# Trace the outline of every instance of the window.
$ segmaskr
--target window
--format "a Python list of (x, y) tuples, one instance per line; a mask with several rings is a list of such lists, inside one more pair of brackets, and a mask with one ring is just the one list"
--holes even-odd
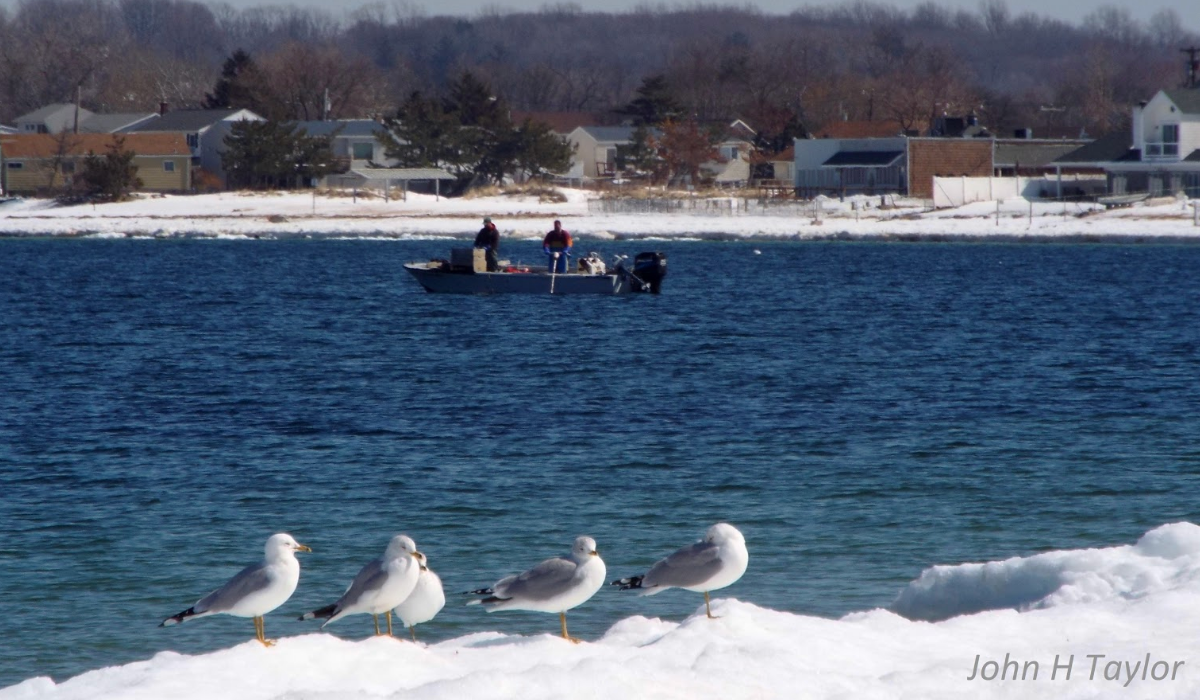
[(1163, 140), (1163, 155), (1168, 156), (1178, 156), (1179, 128), (1179, 124), (1165, 124), (1162, 126)]
[(352, 158), (356, 160), (371, 160), (373, 157), (373, 144), (366, 142), (352, 143)]
[(199, 135), (193, 133), (186, 136), (188, 146), (192, 149), (197, 149), (199, 145)]
[(175, 172), (175, 161), (163, 161), (163, 168), (164, 172), (171, 173)]
[(8, 169), (12, 170), (16, 170), (23, 169), (23, 162), (8, 162), (7, 165)]

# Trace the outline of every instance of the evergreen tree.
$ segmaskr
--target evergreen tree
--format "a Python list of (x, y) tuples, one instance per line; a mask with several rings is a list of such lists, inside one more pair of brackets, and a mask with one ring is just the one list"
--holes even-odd
[(635, 125), (647, 125), (656, 126), (668, 120), (675, 119), (684, 113), (683, 107), (674, 96), (664, 75), (657, 75), (644, 78), (641, 85), (636, 91), (637, 97), (625, 106), (616, 110), (617, 113), (633, 117)]
[(621, 171), (631, 168), (638, 174), (654, 176), (661, 167), (663, 162), (654, 146), (654, 135), (646, 124), (641, 124), (636, 127), (631, 135), (629, 145), (617, 145), (617, 166)]
[(124, 149), (125, 139), (119, 136), (114, 138), (103, 155), (98, 155), (90, 152), (84, 161), (80, 179), (89, 194), (100, 199), (116, 202), (122, 200), (130, 191), (141, 187), (144, 183), (137, 175), (137, 167), (132, 163), (136, 153)]
[(514, 152), (509, 172), (515, 176), (524, 175), (533, 178), (564, 172), (569, 169), (573, 152), (571, 144), (554, 133), (548, 125), (526, 119), (522, 124), (513, 131)]
[(252, 59), (246, 52), (239, 48), (224, 62), (221, 75), (215, 84), (212, 93), (207, 93), (203, 105), (205, 109), (255, 109), (259, 103), (254, 93), (257, 74), (257, 69)]
[(424, 97), (420, 92), (413, 92), (401, 106), (394, 118), (386, 120), (387, 132), (379, 137), (385, 148), (386, 156), (398, 160), (400, 167), (438, 167), (445, 168), (461, 178), (473, 164), (465, 153), (466, 147), (462, 138), (462, 130), (456, 114), (447, 112), (441, 100)]
[(226, 149), (222, 156), (223, 166), (227, 173), (229, 185), (233, 188), (266, 189), (284, 189), (307, 185), (310, 179), (322, 177), (336, 170), (331, 144), (331, 137), (308, 136), (305, 131), (288, 122), (243, 120), (235, 122), (225, 140)]

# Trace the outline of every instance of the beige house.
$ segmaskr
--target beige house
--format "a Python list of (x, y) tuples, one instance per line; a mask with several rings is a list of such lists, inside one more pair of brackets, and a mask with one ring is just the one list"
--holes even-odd
[(59, 134), (20, 134), (0, 136), (0, 188), (7, 194), (37, 194), (68, 187), (82, 170), (84, 161), (89, 154), (104, 155), (116, 138), (124, 138), (124, 149), (136, 153), (133, 160), (144, 191), (173, 192), (190, 190), (191, 184), (189, 164), (191, 153), (183, 134), (82, 134), (63, 133)]

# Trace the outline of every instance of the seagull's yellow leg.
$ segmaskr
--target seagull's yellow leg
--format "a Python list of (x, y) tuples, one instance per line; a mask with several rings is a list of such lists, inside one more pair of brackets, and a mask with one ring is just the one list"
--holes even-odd
[(387, 622), (387, 633), (389, 637), (393, 636), (392, 621), (392, 614), (390, 609), (385, 613)]
[(706, 605), (706, 609), (707, 617), (711, 619), (717, 619), (717, 616), (715, 616), (711, 613), (709, 592), (705, 591), (704, 594)]
[(277, 641), (265, 638), (265, 619), (261, 616), (254, 616), (254, 619), (256, 631), (256, 639), (265, 646), (268, 647), (273, 646)]
[(379, 625), (378, 615), (372, 614), (373, 619), (375, 628), (375, 635), (379, 637), (381, 633)]
[(560, 619), (563, 638), (574, 643), (578, 644), (581, 640), (571, 637), (568, 633), (565, 612), (560, 612)]
[(417, 640), (415, 633), (415, 625), (409, 627), (411, 636), (413, 642), (416, 642)]

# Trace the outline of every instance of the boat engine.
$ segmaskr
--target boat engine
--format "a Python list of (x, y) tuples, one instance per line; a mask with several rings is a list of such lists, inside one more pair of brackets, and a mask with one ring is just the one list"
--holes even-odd
[(657, 294), (661, 291), (662, 282), (667, 272), (667, 259), (665, 253), (655, 252), (642, 252), (635, 256), (632, 273), (634, 277), (643, 282), (650, 293)]

